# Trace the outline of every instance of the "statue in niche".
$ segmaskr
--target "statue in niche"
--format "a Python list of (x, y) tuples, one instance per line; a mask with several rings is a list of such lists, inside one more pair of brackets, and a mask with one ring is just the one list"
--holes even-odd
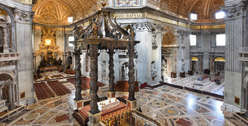
[(155, 61), (152, 61), (151, 64), (151, 75), (152, 77), (156, 77), (157, 75), (156, 65)]
[(183, 73), (185, 69), (184, 66), (185, 68), (185, 63), (183, 59), (182, 60), (182, 71)]
[(127, 66), (124, 66), (124, 74), (125, 80), (128, 80), (129, 79), (128, 75), (129, 69)]
[(103, 70), (102, 75), (103, 79), (105, 79), (106, 75), (106, 61), (103, 61), (102, 66), (102, 72)]

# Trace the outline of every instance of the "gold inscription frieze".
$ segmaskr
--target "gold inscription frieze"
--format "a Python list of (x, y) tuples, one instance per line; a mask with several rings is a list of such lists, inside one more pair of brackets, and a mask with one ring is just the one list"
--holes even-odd
[(114, 17), (119, 18), (143, 18), (143, 13), (115, 13), (117, 14), (112, 14), (112, 18), (116, 18)]

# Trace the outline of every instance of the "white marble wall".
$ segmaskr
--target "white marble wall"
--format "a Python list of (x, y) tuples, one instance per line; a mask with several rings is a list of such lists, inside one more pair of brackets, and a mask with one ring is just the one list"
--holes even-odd
[(18, 61), (17, 65), (18, 71), (18, 75), (17, 79), (18, 81), (19, 93), (24, 92), (25, 92), (25, 98), (21, 99), (20, 98), (20, 102), (34, 98), (33, 77), (33, 58), (32, 39), (32, 22), (27, 22), (17, 21), (16, 24), (16, 29), (17, 33), (16, 37), (17, 43), (17, 52), (21, 53), (20, 54), (21, 59)]
[[(234, 106), (240, 109), (242, 109), (242, 102), (244, 102), (242, 94), (243, 89), (242, 85), (243, 85), (244, 74), (242, 71), (243, 67), (240, 61), (236, 59), (238, 58), (238, 52), (239, 48), (244, 46), (245, 40), (244, 38), (247, 33), (245, 33), (244, 28), (246, 24), (245, 24), (247, 19), (245, 18), (246, 12), (247, 11), (243, 8), (248, 4), (244, 2), (246, 1), (236, 0), (228, 0), (230, 1), (225, 1), (226, 6), (223, 8), (226, 12), (227, 14), (225, 25), (226, 23), (226, 50), (225, 75), (225, 80), (224, 99), (224, 103), (225, 103), (223, 108), (230, 106)], [(235, 97), (239, 98), (241, 103), (237, 104), (235, 102)]]

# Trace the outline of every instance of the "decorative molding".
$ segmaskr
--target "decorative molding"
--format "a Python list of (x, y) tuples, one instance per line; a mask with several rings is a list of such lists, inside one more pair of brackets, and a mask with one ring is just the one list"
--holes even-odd
[(11, 61), (0, 61), (0, 67), (8, 66), (12, 65), (16, 65), (17, 61), (15, 60)]
[(235, 5), (222, 7), (222, 10), (226, 12), (226, 20), (232, 19), (239, 18), (243, 16), (245, 16), (245, 12), (244, 9), (246, 5), (246, 1), (240, 1), (239, 3)]
[(34, 13), (33, 12), (29, 12), (23, 11), (19, 9), (16, 9), (14, 10), (15, 14), (15, 18), (17, 22), (24, 23), (32, 23)]

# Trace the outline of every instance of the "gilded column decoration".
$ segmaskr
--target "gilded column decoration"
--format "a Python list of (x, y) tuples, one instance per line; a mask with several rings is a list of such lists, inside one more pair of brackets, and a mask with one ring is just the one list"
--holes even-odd
[(114, 88), (114, 78), (115, 80), (114, 73), (114, 60), (113, 56), (114, 54), (114, 50), (113, 49), (109, 49), (109, 53), (108, 51), (109, 57), (109, 90), (110, 92), (114, 92), (115, 91)]
[(98, 108), (97, 101), (98, 103), (98, 94), (97, 96), (98, 88), (97, 82), (98, 78), (98, 54), (99, 56), (98, 49), (98, 45), (96, 44), (90, 44), (90, 50), (89, 48), (90, 54), (89, 53), (91, 61), (90, 64), (90, 69), (91, 67), (90, 74), (90, 79), (91, 77), (90, 84), (90, 95), (91, 99), (90, 103), (91, 109), (89, 112), (93, 115), (98, 113), (100, 112)]
[(75, 95), (75, 100), (77, 101), (82, 100), (81, 91), (82, 91), (81, 84), (82, 80), (81, 79), (81, 66), (80, 59), (81, 61), (80, 55), (82, 54), (80, 49), (75, 49), (73, 55), (74, 53), (75, 59), (75, 86), (76, 90)]
[(137, 99), (135, 99), (134, 90), (135, 87), (134, 82), (134, 43), (135, 42), (131, 41), (129, 43), (129, 48), (128, 52), (129, 56), (129, 74), (128, 72), (129, 79), (128, 84), (129, 82), (129, 95), (128, 100), (133, 101)]

